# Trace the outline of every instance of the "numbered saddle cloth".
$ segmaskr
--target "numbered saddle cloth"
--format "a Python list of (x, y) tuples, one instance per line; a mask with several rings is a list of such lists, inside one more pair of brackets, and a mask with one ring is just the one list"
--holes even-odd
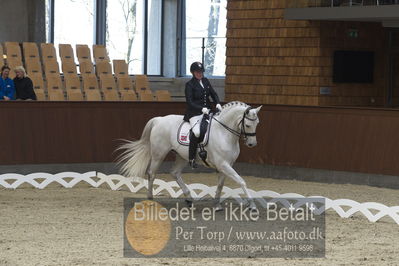
[[(189, 122), (183, 121), (182, 122), (179, 127), (177, 133), (177, 140), (180, 145), (189, 146), (190, 138), (190, 133), (191, 127)], [(206, 126), (200, 125), (200, 132), (201, 130), (199, 143), (205, 147), (208, 143), (209, 139), (209, 134), (212, 121), (212, 115), (210, 115)], [(206, 130), (206, 132), (205, 133), (202, 131)], [(202, 140), (201, 136), (203, 136)]]

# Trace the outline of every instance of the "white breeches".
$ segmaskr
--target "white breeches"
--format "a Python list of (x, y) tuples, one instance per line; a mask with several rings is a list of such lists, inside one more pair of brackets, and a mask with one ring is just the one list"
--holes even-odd
[(192, 118), (189, 119), (190, 125), (194, 134), (197, 138), (200, 136), (200, 126), (203, 116), (203, 114), (192, 117)]

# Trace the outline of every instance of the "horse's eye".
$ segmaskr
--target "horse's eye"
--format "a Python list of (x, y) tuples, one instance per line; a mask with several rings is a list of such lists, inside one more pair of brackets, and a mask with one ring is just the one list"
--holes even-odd
[(249, 128), (251, 126), (247, 125), (246, 124), (246, 128)]

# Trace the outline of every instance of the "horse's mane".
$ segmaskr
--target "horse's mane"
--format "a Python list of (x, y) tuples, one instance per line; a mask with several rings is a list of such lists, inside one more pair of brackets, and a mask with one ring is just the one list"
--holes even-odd
[(238, 101), (233, 101), (228, 103), (227, 103), (222, 106), (222, 111), (224, 111), (236, 106), (242, 106), (246, 108), (250, 106), (245, 103)]

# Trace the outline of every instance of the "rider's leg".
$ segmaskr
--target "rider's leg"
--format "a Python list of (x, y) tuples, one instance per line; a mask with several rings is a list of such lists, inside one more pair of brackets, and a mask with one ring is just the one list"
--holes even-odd
[(197, 164), (196, 164), (195, 160), (197, 149), (198, 143), (198, 139), (193, 132), (191, 132), (190, 137), (189, 154), (189, 162), (192, 168), (197, 168)]
[(195, 162), (196, 153), (198, 144), (198, 138), (200, 134), (200, 122), (202, 118), (202, 115), (198, 115), (200, 116), (197, 116), (190, 118), (190, 125), (192, 129), (192, 134), (190, 134), (189, 156), (189, 162), (192, 167), (193, 168), (197, 168), (197, 166)]

